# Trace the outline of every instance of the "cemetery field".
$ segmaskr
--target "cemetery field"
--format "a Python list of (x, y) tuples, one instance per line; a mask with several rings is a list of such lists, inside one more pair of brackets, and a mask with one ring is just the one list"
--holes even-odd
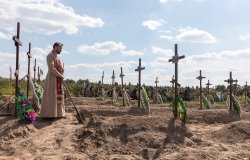
[[(209, 110), (199, 110), (199, 104), (193, 102), (187, 103), (187, 123), (184, 125), (181, 121), (173, 119), (173, 115), (171, 107), (167, 104), (151, 104), (150, 115), (145, 114), (145, 112), (137, 107), (137, 101), (134, 101), (132, 107), (114, 107), (109, 100), (99, 100), (95, 98), (89, 98), (81, 97), (73, 99), (78, 107), (87, 119), (85, 124), (79, 124), (75, 116), (75, 112), (72, 108), (70, 101), (66, 98), (66, 108), (67, 114), (65, 118), (54, 120), (42, 119), (38, 118), (33, 124), (25, 125), (20, 124), (14, 117), (0, 117), (0, 159), (35, 159), (39, 160), (56, 159), (65, 159), (69, 160), (84, 159), (98, 159), (96, 160), (109, 159), (119, 160), (156, 159), (168, 160), (193, 159), (205, 159), (210, 160), (217, 159), (250, 159), (250, 107), (242, 108), (240, 118), (229, 113), (227, 107), (222, 105), (216, 106)], [(2, 112), (4, 110), (5, 104), (0, 104)]]

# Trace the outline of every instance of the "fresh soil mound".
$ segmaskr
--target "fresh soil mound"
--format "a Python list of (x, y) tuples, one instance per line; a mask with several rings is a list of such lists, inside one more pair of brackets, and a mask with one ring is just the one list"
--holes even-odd
[(228, 143), (232, 144), (239, 143), (244, 143), (245, 141), (250, 139), (250, 122), (248, 121), (239, 121), (241, 122), (236, 122), (226, 125), (222, 128), (219, 130), (212, 133), (212, 137), (217, 140), (224, 143)]
[(194, 112), (190, 111), (190, 113), (188, 110), (187, 122), (190, 123), (205, 123), (209, 124), (220, 123), (225, 124), (230, 123), (236, 121), (240, 121), (241, 118), (240, 117), (238, 114), (231, 112), (230, 112), (226, 109), (217, 109), (215, 110), (198, 110)]
[(0, 124), (0, 131), (3, 131), (1, 132), (0, 133), (0, 139), (3, 140), (7, 141), (16, 138), (22, 138), (26, 137), (30, 134), (36, 131), (36, 128), (31, 124), (32, 125), (21, 124), (18, 120), (13, 118), (14, 117), (7, 117), (3, 119), (1, 119)]
[(87, 125), (81, 128), (76, 131), (76, 138), (79, 145), (79, 149), (86, 154), (92, 158), (101, 159), (110, 159), (109, 155), (129, 155), (134, 157), (138, 157), (146, 159), (153, 158), (157, 158), (161, 153), (167, 144), (176, 144), (180, 145), (184, 144), (187, 139), (191, 141), (192, 134), (185, 125), (180, 122), (173, 119), (169, 120), (165, 118), (160, 117), (140, 116), (135, 116), (137, 117), (126, 115), (128, 116), (110, 118), (108, 119), (104, 117), (96, 116), (91, 117)]
[(93, 117), (91, 116), (94, 115), (105, 117), (117, 117), (129, 115), (138, 116), (148, 115), (148, 114), (144, 109), (136, 107), (113, 107), (115, 106), (103, 107), (98, 106), (96, 107), (91, 109), (91, 110), (87, 108), (85, 109), (81, 109), (81, 113), (87, 118)]

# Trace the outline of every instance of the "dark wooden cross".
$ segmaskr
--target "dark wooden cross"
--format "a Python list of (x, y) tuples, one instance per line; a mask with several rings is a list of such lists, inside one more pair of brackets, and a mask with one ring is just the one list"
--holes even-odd
[[(19, 46), (22, 46), (22, 42), (20, 40), (20, 24), (21, 23), (17, 22), (17, 35), (12, 37), (14, 38), (13, 39), (15, 44), (14, 44), (16, 47), (16, 69), (15, 73), (16, 79), (15, 92), (16, 97), (18, 92), (17, 88), (18, 90), (19, 80), (18, 81), (19, 73)], [(17, 116), (17, 111), (15, 106), (15, 110), (14, 112), (16, 118)]]
[(114, 92), (115, 86), (114, 88), (115, 82), (115, 74), (113, 69), (113, 73), (111, 79), (112, 77), (112, 103), (114, 100)]
[(100, 78), (102, 78), (101, 85), (103, 86), (104, 73), (104, 70), (102, 73), (102, 77)]
[[(171, 82), (170, 80), (171, 84), (172, 82), (172, 91), (174, 94), (175, 90), (174, 92), (175, 87), (174, 89), (175, 80), (173, 75)], [(180, 87), (180, 85), (177, 81), (177, 87)]]
[(34, 62), (34, 68), (33, 66), (34, 72), (34, 82), (36, 79), (36, 58)]
[(177, 108), (178, 102), (177, 98), (178, 94), (178, 62), (180, 59), (184, 59), (185, 57), (184, 55), (180, 56), (178, 56), (178, 46), (179, 45), (175, 44), (175, 55), (171, 58), (173, 59), (169, 59), (169, 62), (171, 62), (175, 64), (175, 81), (174, 79), (175, 85), (175, 93), (174, 104), (173, 108), (174, 106), (174, 117), (177, 118)]
[(126, 75), (123, 74), (123, 70), (121, 66), (121, 73), (120, 74), (122, 86), (122, 102), (124, 107), (125, 105), (125, 96), (123, 90), (124, 90), (123, 77)]
[(31, 43), (29, 43), (29, 49), (27, 53), (28, 59), (28, 71), (27, 84), (27, 99), (29, 95), (29, 90), (30, 76), (30, 58), (32, 58), (31, 51)]
[(233, 82), (239, 81), (237, 79), (235, 80), (232, 79), (232, 72), (230, 72), (230, 76), (229, 79), (223, 81), (229, 83), (229, 90), (230, 102), (230, 106), (229, 110), (232, 110), (233, 94), (232, 91), (233, 86)]
[(212, 85), (208, 79), (208, 83), (206, 84), (207, 88), (207, 95), (210, 95), (210, 85)]
[(141, 105), (141, 92), (140, 94), (141, 90), (141, 71), (145, 69), (145, 67), (141, 67), (141, 58), (139, 58), (139, 67), (138, 65), (137, 69), (134, 70), (139, 72), (138, 79), (138, 87), (137, 85), (138, 89), (138, 106), (140, 109)]
[(175, 84), (174, 74), (172, 77), (172, 80), (170, 81), (172, 85), (172, 91), (174, 94), (174, 82)]
[(244, 88), (245, 96), (245, 108), (247, 105), (247, 89), (248, 85), (247, 84), (247, 80), (246, 83), (244, 87), (245, 89)]
[(38, 84), (40, 81), (40, 69), (38, 65), (38, 75), (37, 73), (38, 79)]
[(157, 86), (158, 88), (157, 84), (159, 83), (158, 78), (157, 76), (155, 81), (156, 87), (156, 92), (157, 90)]
[(202, 72), (200, 69), (200, 75), (197, 77), (195, 78), (198, 79), (200, 82), (200, 109), (204, 108), (202, 106), (202, 91), (203, 93), (202, 88), (202, 79), (206, 78), (202, 76)]
[(101, 80), (102, 78), (101, 83), (101, 95), (105, 94), (103, 92), (103, 87), (104, 89), (103, 84), (104, 74), (104, 70), (102, 73), (102, 75)]

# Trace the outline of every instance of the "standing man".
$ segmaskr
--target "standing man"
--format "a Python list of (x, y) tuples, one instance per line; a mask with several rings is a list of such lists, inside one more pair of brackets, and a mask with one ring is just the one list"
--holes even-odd
[(48, 54), (47, 59), (48, 72), (46, 77), (44, 95), (42, 101), (40, 116), (46, 118), (61, 118), (65, 116), (65, 112), (63, 86), (63, 69), (61, 61), (58, 55), (61, 53), (63, 44), (58, 42), (55, 42), (53, 46), (53, 50)]

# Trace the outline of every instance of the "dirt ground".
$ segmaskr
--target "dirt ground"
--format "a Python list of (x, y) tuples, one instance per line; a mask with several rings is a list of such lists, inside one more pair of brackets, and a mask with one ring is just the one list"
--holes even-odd
[[(151, 104), (151, 114), (147, 115), (144, 111), (134, 106), (130, 107), (115, 107), (111, 105), (109, 100), (98, 100), (94, 98), (73, 98), (79, 108), (86, 117), (86, 124), (79, 124), (75, 117), (75, 113), (68, 99), (66, 103), (67, 114), (64, 119), (51, 120), (38, 118), (33, 124), (25, 125), (20, 124), (17, 119), (10, 117), (0, 117), (0, 159), (20, 159), (53, 160), (57, 159), (74, 160), (82, 159), (111, 160), (135, 160), (139, 159), (186, 160), (196, 159), (214, 160), (225, 159), (236, 160), (241, 159), (246, 160), (250, 160), (250, 107), (242, 109), (241, 118), (229, 113), (226, 107), (216, 106), (209, 110), (197, 110), (198, 106), (188, 105), (187, 109), (188, 115), (187, 123), (184, 124), (178, 120), (173, 119), (172, 110), (167, 103), (163, 105)], [(0, 112), (5, 106), (0, 104)]]

